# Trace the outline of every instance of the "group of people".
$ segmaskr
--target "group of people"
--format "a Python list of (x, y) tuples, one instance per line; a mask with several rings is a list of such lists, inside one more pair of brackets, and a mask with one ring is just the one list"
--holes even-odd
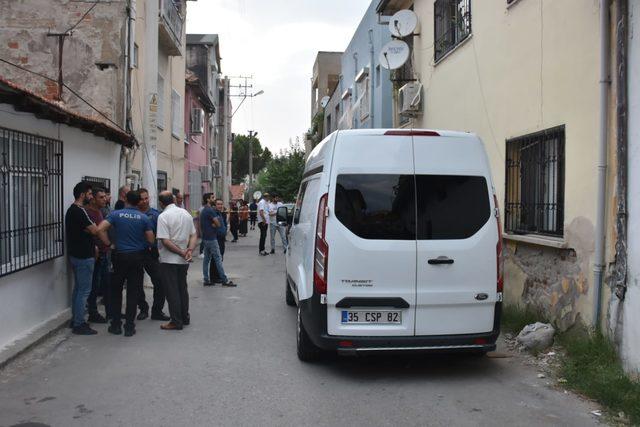
[[(288, 243), (286, 235), (286, 225), (281, 225), (278, 223), (277, 216), (278, 209), (284, 206), (282, 198), (276, 195), (273, 196), (266, 192), (256, 205), (256, 210), (258, 226), (260, 232), (259, 249), (259, 254), (264, 256), (275, 253), (276, 242), (275, 235), (279, 233), (285, 254), (288, 248)], [(269, 230), (270, 236), (271, 252), (266, 252), (265, 247), (267, 234), (267, 230)]]
[[(73, 191), (75, 201), (68, 209), (65, 216), (68, 255), (75, 279), (72, 296), (72, 318), (70, 326), (76, 335), (93, 335), (97, 333), (88, 323), (109, 323), (108, 332), (118, 335), (123, 333), (122, 320), (124, 316), (124, 335), (129, 337), (135, 334), (135, 320), (143, 320), (149, 316), (149, 306), (146, 301), (143, 287), (144, 271), (149, 275), (154, 289), (150, 318), (168, 322), (161, 325), (163, 330), (179, 330), (190, 324), (187, 273), (198, 238), (192, 216), (188, 211), (178, 206), (176, 198), (170, 191), (159, 193), (160, 212), (150, 206), (149, 193), (145, 188), (134, 191), (122, 186), (114, 210), (110, 210), (110, 195), (107, 189), (93, 188), (88, 182), (79, 182)], [(102, 294), (106, 317), (99, 314), (97, 298)], [(218, 269), (225, 285), (234, 286), (226, 277), (220, 262)], [(126, 282), (126, 311), (122, 316), (122, 294)], [(166, 301), (169, 308), (169, 317), (162, 311)], [(212, 219), (212, 225), (217, 225), (216, 220)]]

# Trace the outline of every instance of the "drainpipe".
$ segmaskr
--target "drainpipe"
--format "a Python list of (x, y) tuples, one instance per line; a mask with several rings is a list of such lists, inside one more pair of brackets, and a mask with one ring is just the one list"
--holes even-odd
[(597, 180), (598, 184), (595, 245), (594, 285), (595, 289), (594, 302), (593, 325), (596, 330), (600, 330), (600, 317), (602, 302), (602, 294), (603, 278), (605, 267), (605, 258), (606, 184), (607, 165), (608, 101), (610, 78), (609, 73), (610, 57), (609, 0), (600, 0), (600, 88), (599, 147), (599, 154), (597, 166)]
[(375, 71), (376, 69), (374, 65), (374, 50), (373, 33), (373, 29), (369, 29), (370, 54), (370, 109), (370, 128), (374, 128), (374, 119), (375, 97), (375, 91), (374, 93), (375, 85)]

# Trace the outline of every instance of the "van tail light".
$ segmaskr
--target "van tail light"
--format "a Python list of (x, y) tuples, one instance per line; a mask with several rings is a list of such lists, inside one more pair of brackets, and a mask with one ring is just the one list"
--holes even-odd
[(315, 241), (314, 260), (314, 288), (316, 292), (322, 295), (327, 293), (327, 270), (328, 264), (329, 248), (325, 238), (326, 234), (326, 223), (328, 215), (328, 194), (325, 193), (321, 198), (319, 202), (317, 220)]
[(504, 284), (504, 268), (503, 245), (503, 237), (501, 221), (499, 206), (499, 203), (496, 195), (494, 193), (495, 210), (496, 214), (496, 218), (498, 230), (498, 240), (496, 248), (497, 270), (497, 292), (503, 292)]

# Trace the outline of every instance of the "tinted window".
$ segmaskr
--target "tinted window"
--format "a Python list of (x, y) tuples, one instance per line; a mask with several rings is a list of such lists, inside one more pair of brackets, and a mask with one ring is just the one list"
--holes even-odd
[(488, 186), (485, 177), (462, 176), (418, 175), (416, 179), (417, 197), (417, 220), (418, 240), (433, 240), (464, 239), (472, 236), (480, 230), (490, 217), (490, 206)]
[(300, 214), (304, 198), (305, 193), (308, 183), (309, 182), (305, 182), (301, 184), (301, 185), (295, 205), (294, 218), (294, 224), (298, 224), (300, 220)]
[(337, 176), (335, 199), (335, 213), (338, 220), (353, 233), (362, 238), (369, 239), (394, 240), (415, 240), (415, 188), (413, 175), (352, 174)]

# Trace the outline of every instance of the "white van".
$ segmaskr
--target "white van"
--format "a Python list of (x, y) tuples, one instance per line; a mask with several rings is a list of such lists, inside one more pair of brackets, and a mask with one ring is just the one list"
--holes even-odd
[(482, 141), (473, 134), (447, 131), (370, 129), (335, 132), (315, 147), (307, 160), (294, 214), (286, 257), (286, 304), (297, 305), (297, 349), (300, 360), (313, 360), (326, 349), (349, 354), (386, 351), (469, 351), (482, 354), (494, 349), (499, 330), (502, 295), (502, 240), (498, 210), (488, 161)]

